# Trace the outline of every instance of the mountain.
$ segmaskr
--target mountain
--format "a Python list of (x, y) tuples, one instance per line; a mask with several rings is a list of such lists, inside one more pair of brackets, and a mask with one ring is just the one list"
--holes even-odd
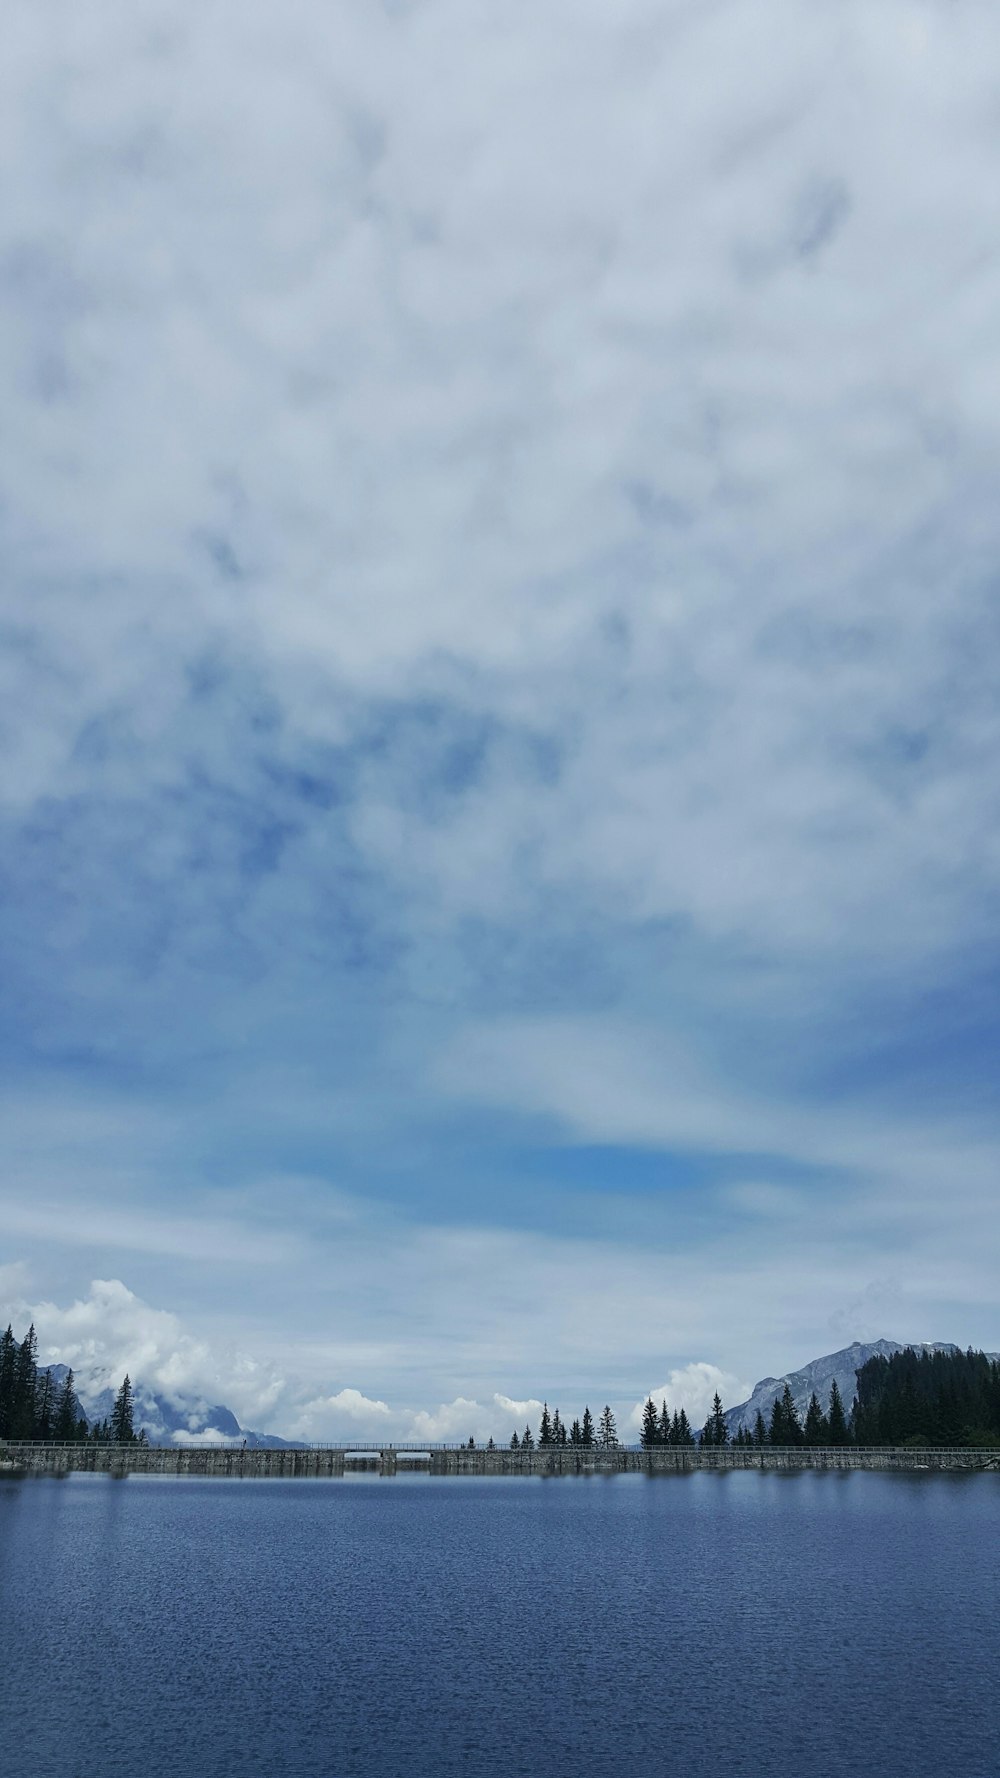
[[(135, 1429), (144, 1428), (149, 1442), (154, 1445), (173, 1445), (188, 1442), (207, 1442), (210, 1434), (213, 1442), (243, 1442), (254, 1448), (288, 1448), (293, 1441), (243, 1428), (231, 1410), (220, 1404), (211, 1405), (200, 1397), (171, 1401), (138, 1382), (133, 1384), (133, 1414)], [(110, 1416), (117, 1390), (109, 1386), (95, 1392), (88, 1389), (85, 1382), (78, 1380), (78, 1398), (90, 1424)], [(57, 1388), (67, 1373), (65, 1365), (57, 1364), (49, 1367)]]
[(856, 1393), (856, 1371), (872, 1357), (888, 1357), (907, 1349), (922, 1351), (957, 1351), (957, 1347), (951, 1342), (898, 1342), (884, 1338), (869, 1343), (857, 1342), (832, 1354), (815, 1359), (800, 1369), (777, 1378), (767, 1377), (758, 1382), (748, 1400), (728, 1410), (724, 1415), (731, 1438), (741, 1426), (752, 1430), (759, 1410), (768, 1424), (774, 1401), (783, 1394), (785, 1383), (789, 1384), (800, 1419), (804, 1421), (811, 1395), (815, 1391), (823, 1410), (827, 1411), (832, 1383), (837, 1380), (846, 1414), (850, 1414)]

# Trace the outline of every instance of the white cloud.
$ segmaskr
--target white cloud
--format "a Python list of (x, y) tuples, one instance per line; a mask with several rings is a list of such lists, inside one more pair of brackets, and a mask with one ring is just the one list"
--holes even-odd
[[(500, 734), (485, 765), (490, 794), (453, 795), (431, 820), (391, 748), (373, 760), (349, 830), (370, 867), (453, 918), (560, 891), (629, 920), (687, 919), (710, 938), (908, 956), (949, 941), (959, 917), (981, 929), (998, 862), (978, 840), (993, 791), (994, 721), (974, 647), (991, 619), (976, 576), (996, 537), (992, 482), (1000, 361), (987, 326), (998, 296), (991, 207), (992, 101), (980, 8), (923, 13), (918, 54), (906, 0), (816, 14), (780, 0), (686, 17), (635, 0), (607, 14), (551, 1), (506, 28), (439, 3), (335, 22), (318, 3), (285, 9), (280, 36), (224, 6), (123, 36), (116, 8), (98, 4), (53, 60), (47, 35), (23, 24), (5, 61), (11, 199), (3, 206), (9, 439), (0, 474), (21, 526), (12, 540), (21, 613), (52, 667), (26, 671), (5, 710), (19, 762), (4, 780), (19, 804), (101, 785), (113, 799), (182, 785), (195, 748), (233, 790), (247, 779), (225, 728), (189, 724), (190, 666), (206, 650), (249, 667), (299, 739), (343, 740), (381, 695), (429, 696), (553, 738), (562, 761), (558, 784), (527, 772), (524, 751)], [(180, 872), (188, 838), (179, 800), (153, 841), (159, 867)], [(70, 76), (78, 104), (56, 102)]]
[(345, 1437), (356, 1436), (364, 1440), (369, 1433), (372, 1438), (388, 1435), (387, 1428), (393, 1412), (384, 1401), (367, 1397), (355, 1388), (347, 1387), (329, 1396), (312, 1398), (293, 1411), (287, 1435), (313, 1444), (328, 1439), (332, 1442), (341, 1442)]
[(409, 1421), (409, 1435), (414, 1442), (425, 1438), (430, 1442), (462, 1441), (471, 1436), (482, 1439), (489, 1434), (484, 1425), (484, 1411), (476, 1401), (459, 1397), (449, 1403), (441, 1403), (436, 1409), (417, 1411)]
[(635, 1436), (641, 1426), (643, 1411), (647, 1397), (651, 1396), (658, 1409), (665, 1399), (671, 1412), (684, 1408), (693, 1428), (700, 1429), (710, 1412), (715, 1394), (719, 1394), (725, 1407), (732, 1407), (750, 1396), (753, 1385), (711, 1363), (697, 1361), (671, 1371), (666, 1382), (650, 1390), (633, 1408), (626, 1421), (627, 1436)]
[(62, 1309), (50, 1301), (30, 1303), (8, 1297), (3, 1312), (15, 1318), (22, 1332), (30, 1319), (36, 1327), (41, 1363), (64, 1363), (74, 1370), (82, 1398), (89, 1400), (110, 1386), (116, 1388), (125, 1374), (181, 1407), (188, 1399), (223, 1401), (245, 1425), (268, 1415), (284, 1392), (284, 1380), (270, 1367), (239, 1351), (218, 1350), (184, 1331), (176, 1315), (150, 1306), (117, 1279), (93, 1280), (88, 1294)]
[(174, 1444), (185, 1446), (200, 1446), (211, 1447), (233, 1443), (232, 1434), (211, 1427), (196, 1431), (186, 1429), (174, 1431), (170, 1436)]
[[(996, 1345), (994, 1100), (976, 1083), (957, 1116), (840, 1086), (838, 1041), (876, 1056), (931, 1038), (941, 1001), (965, 1006), (996, 955), (998, 740), (993, 566), (1000, 546), (994, 82), (1000, 22), (979, 5), (496, 5), (337, 9), (291, 0), (278, 17), (222, 0), (180, 16), (154, 0), (126, 22), (100, 0), (64, 22), (57, 54), (44, 8), (19, 7), (0, 68), (0, 509), (5, 535), (1, 796), (11, 1051), (43, 1083), (25, 1111), (4, 1104), (7, 1236), (76, 1287), (81, 1247), (127, 1258), (142, 1295), (39, 1308), (54, 1344), (107, 1374), (142, 1363), (178, 1393), (197, 1384), (245, 1419), (357, 1394), (379, 1420), (383, 1392), (430, 1425), (489, 1422), (498, 1390), (564, 1389), (581, 1365), (630, 1404), (638, 1377), (695, 1351), (732, 1365), (800, 1362), (835, 1318), (864, 1317), (867, 1287), (904, 1278), (899, 1336), (963, 1312)], [(672, 1199), (606, 1205), (604, 1232), (454, 1228), (422, 1209), (456, 1116), (488, 1112), (571, 1143), (775, 1157), (824, 1177), (787, 1193), (705, 1189), (701, 1222)], [(387, 1231), (375, 1207), (338, 1214), (325, 1179), (400, 1177), (399, 1154), (424, 1156), (406, 1225)], [(273, 1201), (209, 1189), (254, 1174), (259, 1150), (319, 1157), (311, 1184), (287, 1180), (286, 1154), (261, 1163)], [(194, 1338), (143, 1300), (175, 1300), (171, 1280), (225, 1338)], [(65, 1076), (108, 1104), (66, 1112)], [(374, 1336), (363, 1312), (382, 1288), (387, 1306)]]
[(513, 1429), (520, 1431), (522, 1422), (534, 1425), (541, 1413), (543, 1404), (540, 1399), (530, 1397), (522, 1400), (514, 1400), (502, 1393), (494, 1393), (493, 1400), (494, 1406), (501, 1416), (510, 1417), (513, 1423)]

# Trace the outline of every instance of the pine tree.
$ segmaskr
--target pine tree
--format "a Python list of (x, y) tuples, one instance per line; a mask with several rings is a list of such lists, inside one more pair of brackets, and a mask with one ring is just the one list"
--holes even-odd
[(522, 1449), (530, 1451), (534, 1449), (534, 1439), (531, 1431), (530, 1424), (526, 1424), (525, 1430), (522, 1439)]
[(581, 1447), (587, 1449), (595, 1448), (595, 1435), (593, 1418), (589, 1406), (585, 1406), (581, 1430)]
[(520, 1447), (520, 1442), (518, 1434), (515, 1428), (510, 1440), (510, 1449), (517, 1451)]
[(52, 1427), (55, 1407), (53, 1383), (50, 1370), (46, 1368), (38, 1378), (36, 1390), (33, 1437), (43, 1440), (49, 1440), (52, 1436)]
[(17, 1346), (11, 1325), (9, 1324), (0, 1341), (0, 1439), (10, 1436), (13, 1422), (15, 1398), (15, 1381), (17, 1357)]
[(640, 1441), (643, 1448), (650, 1449), (659, 1443), (659, 1421), (656, 1408), (650, 1396), (644, 1406), (641, 1426)]
[(581, 1446), (582, 1442), (582, 1431), (579, 1418), (574, 1418), (570, 1432), (570, 1445), (577, 1448)]
[(134, 1442), (135, 1436), (133, 1421), (133, 1412), (132, 1389), (128, 1374), (126, 1374), (115, 1398), (110, 1423), (110, 1442), (117, 1444), (128, 1444)]
[(686, 1410), (682, 1408), (679, 1413), (677, 1444), (689, 1448), (695, 1444), (695, 1438), (687, 1416)]
[(769, 1444), (780, 1447), (790, 1447), (800, 1445), (803, 1441), (803, 1434), (791, 1392), (790, 1383), (786, 1382), (781, 1396), (776, 1398), (773, 1405), (769, 1433)]
[(710, 1446), (723, 1446), (730, 1441), (730, 1431), (726, 1425), (726, 1415), (722, 1414), (722, 1399), (719, 1395), (719, 1390), (715, 1390), (715, 1397), (712, 1403), (712, 1412), (705, 1421), (705, 1429), (701, 1435), (701, 1444), (710, 1444)]
[(767, 1429), (762, 1412), (759, 1407), (756, 1413), (753, 1431), (753, 1443), (757, 1448), (761, 1448), (768, 1443)]
[(814, 1447), (825, 1446), (828, 1436), (828, 1424), (822, 1412), (817, 1394), (813, 1391), (808, 1405), (804, 1429), (804, 1437), (806, 1445)]
[(841, 1446), (848, 1442), (848, 1429), (841, 1394), (835, 1378), (831, 1385), (828, 1415), (828, 1438), (831, 1446)]
[(607, 1403), (600, 1419), (599, 1440), (601, 1447), (606, 1449), (617, 1448), (619, 1443), (615, 1418)]
[(539, 1448), (546, 1448), (552, 1444), (552, 1427), (547, 1402), (543, 1404), (543, 1408), (538, 1439)]
[(565, 1442), (564, 1431), (558, 1407), (554, 1411), (551, 1429), (551, 1438), (553, 1445), (559, 1446)]
[(35, 1432), (37, 1377), (37, 1340), (33, 1323), (19, 1346), (15, 1357), (13, 1403), (11, 1434), (14, 1438), (31, 1439)]
[(790, 1386), (786, 1381), (783, 1392), (782, 1401), (783, 1414), (789, 1445), (797, 1445), (803, 1444), (803, 1432), (792, 1394)]
[(53, 1439), (65, 1443), (74, 1442), (78, 1437), (79, 1406), (75, 1392), (74, 1375), (71, 1367), (66, 1373), (56, 1401), (53, 1428)]
[(658, 1421), (657, 1441), (662, 1447), (671, 1444), (671, 1421), (666, 1400), (663, 1400)]

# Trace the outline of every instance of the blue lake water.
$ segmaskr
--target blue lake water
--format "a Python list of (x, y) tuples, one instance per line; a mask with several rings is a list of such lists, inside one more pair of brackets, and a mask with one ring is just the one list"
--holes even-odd
[(631, 1769), (803, 1778), (1000, 1776), (1000, 1476), (735, 1475), (480, 1480), (413, 1478), (275, 1482), (77, 1478), (0, 1483), (0, 1766), (25, 1778), (156, 1778), (169, 1771), (193, 1778), (419, 1778), (459, 1773), (616, 1775)]

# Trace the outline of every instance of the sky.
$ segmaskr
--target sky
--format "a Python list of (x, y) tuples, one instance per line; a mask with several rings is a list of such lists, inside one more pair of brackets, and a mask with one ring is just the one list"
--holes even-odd
[(611, 1401), (626, 1427), (649, 1389), (694, 1413), (857, 1338), (944, 1339), (998, 1349), (1000, 554), (1000, 17), (988, 0), (618, 0), (404, 0), (88, 4), (10, 0), (0, 93), (0, 1315), (38, 1325), (42, 1358), (230, 1405), (245, 1424), (299, 1437), (503, 1435), (544, 1398), (568, 1415)]

